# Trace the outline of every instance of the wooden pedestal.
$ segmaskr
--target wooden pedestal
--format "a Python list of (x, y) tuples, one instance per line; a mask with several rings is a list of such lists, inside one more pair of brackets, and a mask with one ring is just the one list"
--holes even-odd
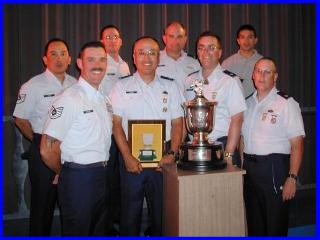
[(223, 170), (212, 171), (203, 173), (181, 170), (177, 169), (176, 164), (168, 165), (163, 168), (164, 178), (164, 187), (163, 232), (165, 236), (245, 236), (246, 232), (245, 213), (243, 195), (243, 176), (246, 171), (233, 167), (229, 167)]

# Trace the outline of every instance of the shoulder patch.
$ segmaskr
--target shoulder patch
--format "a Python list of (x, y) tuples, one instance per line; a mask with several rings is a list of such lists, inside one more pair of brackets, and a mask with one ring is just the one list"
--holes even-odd
[(286, 99), (290, 98), (291, 97), (287, 94), (281, 91), (278, 91), (277, 94)]
[(188, 73), (188, 77), (194, 74), (199, 72), (201, 70), (198, 70), (193, 72), (189, 74)]
[(126, 76), (119, 77), (119, 79), (124, 79), (129, 77), (133, 75), (134, 74), (130, 74)]
[(56, 119), (60, 117), (61, 117), (64, 107), (59, 107), (55, 108), (52, 104), (52, 106), (50, 110), (50, 118), (52, 119)]
[(24, 102), (26, 98), (26, 94), (20, 94), (19, 92), (16, 104), (19, 104)]
[(254, 92), (252, 93), (245, 98), (245, 100), (246, 100), (253, 96)]
[(175, 79), (164, 76), (161, 75), (160, 78), (171, 81), (174, 81)]
[(232, 77), (238, 76), (236, 74), (230, 71), (226, 70), (223, 71), (223, 72), (228, 75)]

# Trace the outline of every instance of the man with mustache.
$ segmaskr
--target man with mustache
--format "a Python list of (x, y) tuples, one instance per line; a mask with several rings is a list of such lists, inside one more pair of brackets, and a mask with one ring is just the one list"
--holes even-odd
[(25, 137), (31, 141), (29, 161), (28, 163), (31, 186), (30, 220), (29, 231), (30, 236), (46, 236), (50, 235), (55, 205), (57, 200), (57, 195), (55, 175), (54, 171), (50, 170), (41, 160), (39, 148), (41, 136), (47, 115), (52, 102), (57, 95), (72, 84), (76, 83), (76, 79), (66, 73), (66, 71), (71, 62), (71, 58), (69, 54), (69, 48), (66, 42), (62, 39), (54, 38), (46, 43), (43, 59), (46, 68), (45, 72), (34, 77), (22, 85), (18, 97), (15, 109), (13, 115), (15, 118), (15, 123)]
[(62, 218), (62, 236), (98, 236), (105, 235), (105, 222), (107, 210), (106, 202), (106, 164), (109, 158), (109, 150), (111, 142), (112, 122), (112, 109), (108, 99), (104, 97), (99, 88), (101, 81), (105, 74), (107, 63), (106, 52), (101, 42), (90, 42), (82, 46), (77, 63), (81, 73), (78, 83), (74, 85), (61, 94), (57, 100), (52, 104), (50, 115), (45, 126), (41, 143), (41, 155), (47, 166), (59, 175), (58, 192)]

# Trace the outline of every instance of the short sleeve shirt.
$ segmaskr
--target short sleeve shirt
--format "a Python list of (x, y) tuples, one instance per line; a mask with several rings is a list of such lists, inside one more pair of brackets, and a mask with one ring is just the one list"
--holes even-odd
[(49, 117), (44, 129), (44, 133), (61, 141), (61, 157), (62, 163), (66, 161), (82, 164), (88, 164), (96, 162), (105, 161), (109, 159), (109, 149), (111, 144), (112, 122), (112, 111), (110, 102), (98, 91), (80, 77), (79, 82), (68, 89), (54, 101), (51, 108)]
[(248, 154), (267, 155), (267, 154), (276, 153), (290, 154), (291, 148), (289, 140), (292, 138), (299, 136), (305, 136), (303, 121), (299, 105), (292, 97), (286, 98), (279, 94), (277, 89), (273, 88), (267, 96), (259, 102), (257, 99), (257, 92), (247, 99), (247, 104), (248, 108), (244, 115), (244, 120), (242, 128), (242, 132), (244, 139), (244, 152)]
[(184, 99), (178, 88), (174, 82), (167, 79), (163, 79), (156, 75), (154, 80), (151, 83), (147, 84), (142, 80), (138, 72), (137, 72), (132, 76), (124, 79), (116, 84), (112, 90), (110, 96), (114, 114), (122, 118), (122, 126), (128, 140), (128, 120), (166, 120), (166, 141), (171, 140), (171, 120), (178, 118), (183, 116), (183, 110), (181, 105), (184, 101)]
[[(218, 64), (208, 78), (208, 85), (203, 85), (203, 91), (204, 97), (208, 100), (213, 102), (217, 102), (214, 114), (214, 125), (213, 130), (208, 137), (214, 140), (221, 137), (228, 136), (228, 132), (230, 125), (231, 117), (236, 114), (242, 112), (246, 110), (246, 105), (244, 97), (242, 92), (240, 80), (237, 76), (232, 77), (225, 73), (223, 71), (222, 67)], [(189, 76), (187, 80), (187, 87), (185, 90), (185, 96), (186, 100), (191, 100), (196, 96), (192, 88), (190, 88), (194, 80), (198, 80), (203, 79), (202, 74), (202, 70), (196, 73)]]
[(77, 82), (77, 80), (71, 76), (65, 73), (65, 78), (63, 84), (47, 69), (46, 71), (32, 78), (21, 86), (15, 108), (13, 114), (13, 116), (24, 119), (29, 120), (31, 124), (33, 132), (40, 134), (42, 133), (44, 124), (48, 115), (48, 111), (55, 97), (65, 89)]
[(245, 97), (247, 97), (255, 91), (254, 82), (253, 84), (252, 76), (255, 63), (264, 56), (260, 55), (255, 49), (255, 52), (251, 57), (247, 58), (243, 56), (238, 52), (224, 60), (222, 64), (222, 67), (238, 75), (239, 77), (242, 81), (242, 83), (244, 90)]
[(179, 90), (183, 93), (183, 92), (185, 88), (185, 82), (188, 75), (194, 72), (199, 70), (201, 68), (199, 62), (195, 59), (189, 56), (185, 52), (181, 51), (181, 57), (176, 60), (175, 60), (167, 55), (166, 50), (162, 50), (160, 53), (160, 61), (157, 70), (157, 75), (160, 76), (166, 77), (175, 81), (178, 86)]
[(129, 75), (130, 73), (129, 67), (127, 63), (119, 56), (119, 62), (116, 62), (108, 53), (107, 58), (107, 68), (105, 76), (102, 81), (100, 85), (101, 90), (104, 95), (107, 96), (109, 95), (111, 90), (117, 81), (123, 77)]

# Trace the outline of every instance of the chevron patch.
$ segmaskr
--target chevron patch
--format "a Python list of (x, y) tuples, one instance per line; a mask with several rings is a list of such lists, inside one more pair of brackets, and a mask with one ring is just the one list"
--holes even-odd
[(53, 105), (50, 110), (50, 118), (52, 119), (56, 119), (60, 117), (61, 117), (63, 111), (63, 107), (59, 107), (55, 108)]
[(24, 102), (26, 98), (26, 94), (21, 94), (19, 92), (18, 96), (17, 101), (16, 103), (19, 104)]

